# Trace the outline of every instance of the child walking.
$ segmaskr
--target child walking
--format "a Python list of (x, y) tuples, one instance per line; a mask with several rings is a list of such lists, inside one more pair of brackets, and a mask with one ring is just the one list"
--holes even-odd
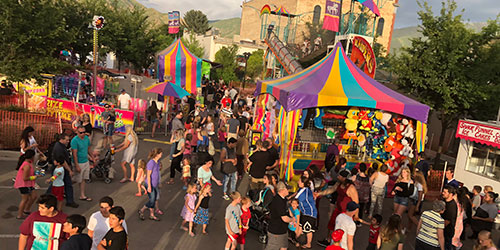
[(226, 146), (227, 135), (226, 131), (227, 131), (226, 127), (221, 127), (218, 132), (218, 138), (219, 148), (221, 149)]
[(244, 250), (244, 248), (247, 230), (249, 229), (249, 224), (251, 216), (250, 208), (251, 202), (251, 200), (247, 197), (245, 197), (241, 199), (241, 223), (242, 229), (241, 227), (241, 232), (237, 239), (237, 242), (240, 246), (240, 250)]
[[(181, 229), (189, 233), (190, 236), (193, 237), (195, 236), (193, 232), (192, 233), (193, 225), (194, 213), (195, 207), (197, 187), (195, 184), (192, 183), (188, 185), (187, 189), (187, 193), (185, 196), (185, 203), (183, 208), (181, 212), (181, 216), (183, 219), (183, 221), (181, 225)], [(185, 225), (187, 223), (189, 224), (189, 228), (186, 228)]]
[(376, 250), (377, 248), (377, 242), (380, 230), (381, 223), (383, 218), (380, 214), (375, 214), (371, 219), (371, 223), (368, 223), (368, 222), (361, 219), (360, 218), (360, 222), (366, 225), (370, 226), (369, 235), (369, 242), (368, 246), (365, 250)]
[(300, 243), (298, 241), (299, 238), (302, 233), (302, 229), (298, 222), (300, 222), (300, 216), (299, 203), (298, 199), (295, 198), (291, 200), (291, 206), (289, 209), (290, 217), (295, 218), (295, 222), (293, 222), (289, 223), (288, 228), (290, 230), (291, 234), (292, 242), (294, 242), (296, 247), (300, 247)]
[(147, 191), (144, 185), (143, 184), (145, 179), (146, 163), (143, 159), (140, 159), (138, 162), (138, 167), (137, 171), (136, 180), (138, 191), (138, 192), (134, 195), (139, 197), (142, 196), (142, 191), (144, 191), (144, 194), (147, 194)]
[(209, 205), (209, 201), (212, 195), (211, 184), (209, 183), (205, 183), (201, 189), (197, 204), (195, 208), (196, 216), (195, 214), (194, 223), (195, 223), (199, 225), (202, 225), (202, 232), (203, 234), (207, 234), (207, 233), (206, 229), (209, 221), (209, 210), (208, 212)]
[(188, 184), (189, 183), (191, 178), (191, 174), (190, 159), (188, 158), (183, 158), (182, 165), (182, 176), (184, 184), (183, 189), (186, 190), (187, 190)]
[(241, 196), (239, 192), (236, 191), (231, 193), (230, 197), (232, 200), (226, 209), (225, 216), (225, 223), (226, 233), (228, 237), (225, 246), (225, 250), (230, 250), (228, 249), (234, 250), (236, 249), (238, 234), (241, 234), (242, 227), (240, 218), (241, 216), (241, 207), (240, 209)]
[(45, 181), (48, 183), (53, 182), (52, 185), (51, 193), (57, 198), (57, 211), (61, 212), (62, 210), (62, 205), (64, 198), (64, 169), (63, 165), (65, 160), (62, 158), (58, 157), (55, 161), (55, 168), (53, 172), (53, 176)]

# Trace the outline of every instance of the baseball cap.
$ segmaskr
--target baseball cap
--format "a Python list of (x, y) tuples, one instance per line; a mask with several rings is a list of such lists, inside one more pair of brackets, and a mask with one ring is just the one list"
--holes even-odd
[(126, 92), (126, 90), (125, 89), (121, 89), (121, 92)]
[(348, 203), (346, 207), (346, 211), (350, 212), (354, 211), (359, 208), (359, 206), (356, 202), (352, 201)]
[(90, 94), (95, 96), (95, 92), (92, 91)]
[(344, 231), (342, 229), (338, 229), (334, 231), (331, 236), (333, 241), (336, 242), (337, 242), (341, 241), (344, 234)]
[(106, 107), (104, 108), (110, 108), (111, 107), (110, 104), (106, 103), (104, 106)]
[(340, 171), (339, 174), (341, 176), (345, 178), (348, 178), (350, 175), (351, 174), (349, 170), (345, 169), (344, 169)]

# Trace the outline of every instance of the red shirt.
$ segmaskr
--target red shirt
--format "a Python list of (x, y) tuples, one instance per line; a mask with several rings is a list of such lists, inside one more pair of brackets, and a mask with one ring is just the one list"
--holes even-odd
[(244, 211), (242, 207), (241, 212), (242, 212), (241, 215), (241, 221), (242, 225), (247, 225), (251, 217), (251, 214), (250, 209), (247, 209), (247, 211)]
[[(62, 231), (63, 225), (66, 220), (67, 215), (61, 212), (59, 212), (56, 216), (52, 217), (41, 216), (39, 211), (30, 214), (23, 222), (20, 227), (20, 233), (28, 236), (26, 247), (25, 249), (31, 249), (34, 243), (35, 239), (35, 235), (37, 235), (36, 245), (39, 247), (49, 243), (49, 238), (56, 238), (52, 244), (57, 244), (60, 246), (63, 241), (67, 240), (67, 234)], [(57, 246), (55, 249), (59, 249)]]
[(325, 248), (327, 249), (324, 250), (343, 250), (345, 249), (339, 246), (331, 245)]
[(369, 243), (377, 244), (377, 240), (379, 235), (380, 229), (382, 227), (378, 226), (377, 228), (373, 227), (373, 225), (370, 225), (369, 238)]

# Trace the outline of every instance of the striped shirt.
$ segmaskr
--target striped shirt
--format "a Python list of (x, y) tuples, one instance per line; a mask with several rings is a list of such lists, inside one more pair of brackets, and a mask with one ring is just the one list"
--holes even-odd
[(437, 229), (444, 229), (444, 220), (439, 213), (429, 210), (431, 211), (426, 211), (422, 213), (421, 220), (422, 222), (420, 230), (416, 238), (422, 242), (434, 247), (440, 247), (437, 234)]

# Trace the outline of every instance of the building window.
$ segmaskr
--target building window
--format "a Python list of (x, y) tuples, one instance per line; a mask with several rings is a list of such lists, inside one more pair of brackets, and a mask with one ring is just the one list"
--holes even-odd
[(492, 179), (499, 180), (500, 178), (500, 149), (493, 147), (473, 142), (472, 143), (471, 151), (469, 151), (469, 156), (467, 161), (466, 170)]
[(384, 28), (384, 22), (385, 22), (384, 18), (379, 18), (377, 26), (377, 33), (376, 31), (377, 36), (382, 36)]
[(314, 8), (313, 20), (313, 24), (319, 24), (321, 13), (321, 6), (317, 5)]

